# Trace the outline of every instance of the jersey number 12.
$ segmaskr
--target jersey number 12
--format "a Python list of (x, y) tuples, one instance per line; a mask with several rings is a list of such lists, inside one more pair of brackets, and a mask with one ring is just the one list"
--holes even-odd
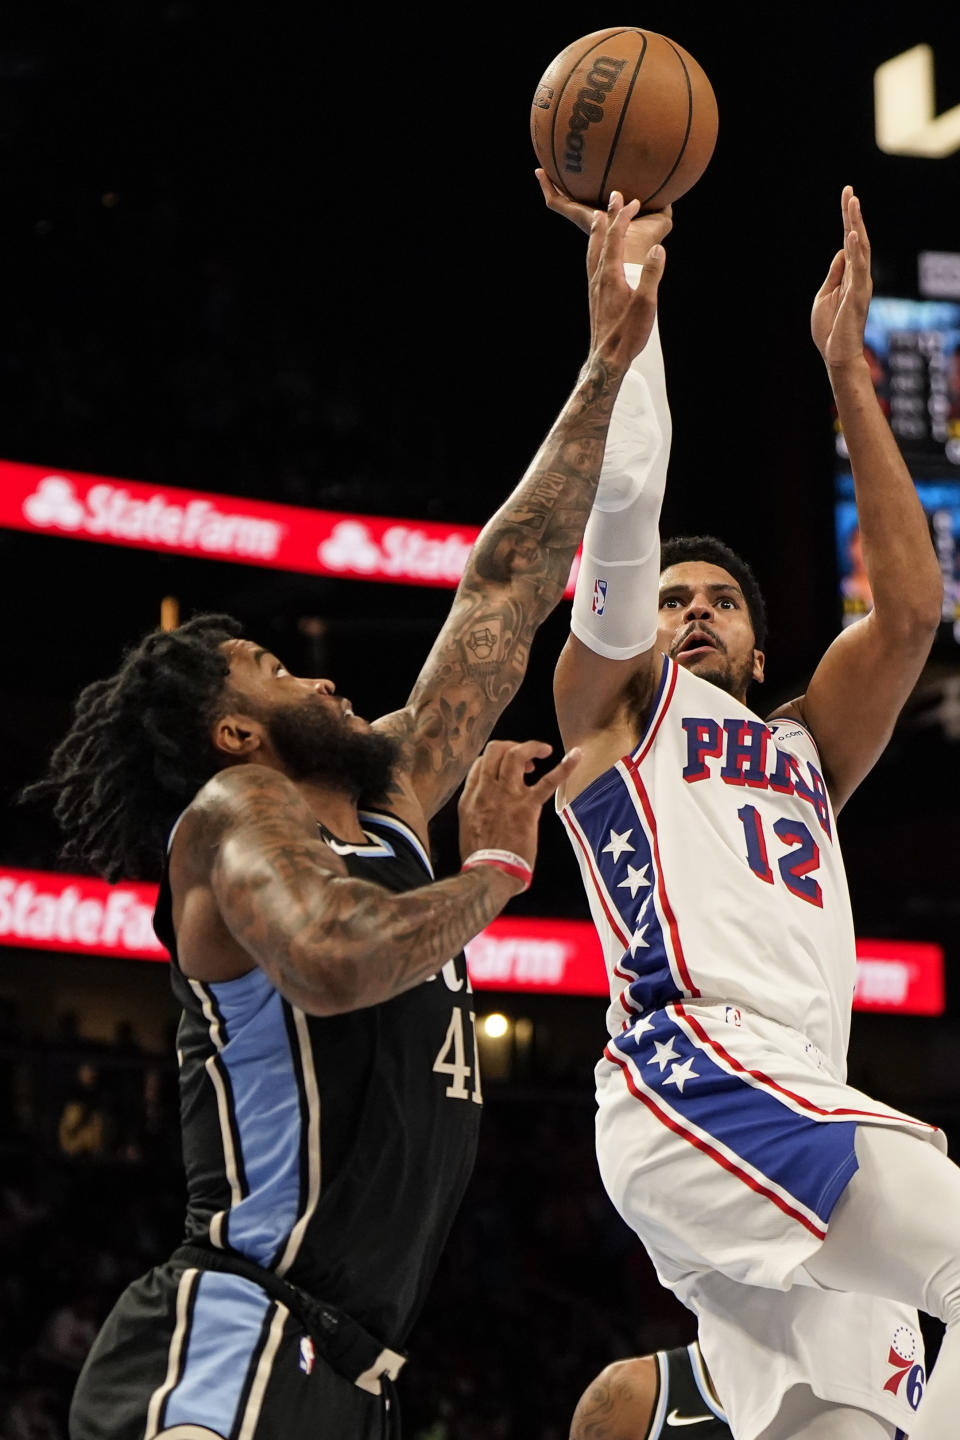
[[(819, 868), (820, 860), (819, 848), (807, 825), (796, 819), (784, 817), (773, 823), (772, 830), (782, 844), (791, 847), (787, 853), (776, 858), (783, 882), (791, 893), (813, 905), (822, 908), (822, 892), (820, 884), (809, 873)], [(737, 812), (745, 831), (747, 859), (753, 873), (766, 883), (774, 884), (774, 877), (770, 864), (762, 819), (756, 807), (748, 804), (740, 808)]]

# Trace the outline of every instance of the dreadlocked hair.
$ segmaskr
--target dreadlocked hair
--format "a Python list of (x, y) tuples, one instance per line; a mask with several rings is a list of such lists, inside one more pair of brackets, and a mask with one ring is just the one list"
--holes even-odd
[(767, 638), (767, 619), (765, 601), (756, 577), (749, 564), (721, 540), (711, 535), (679, 536), (662, 542), (660, 557), (661, 572), (673, 565), (689, 561), (703, 561), (717, 565), (732, 575), (742, 591), (753, 628), (755, 649), (764, 650)]
[(151, 632), (126, 651), (116, 674), (86, 686), (75, 701), (72, 725), (51, 756), (46, 775), (20, 793), (23, 801), (54, 798), (53, 813), (65, 838), (60, 857), (82, 863), (111, 882), (121, 879), (158, 879), (167, 837), (178, 815), (219, 767), (209, 730), (224, 695), (229, 666), (220, 646), (241, 633), (241, 624), (228, 615), (203, 614), (172, 630)]

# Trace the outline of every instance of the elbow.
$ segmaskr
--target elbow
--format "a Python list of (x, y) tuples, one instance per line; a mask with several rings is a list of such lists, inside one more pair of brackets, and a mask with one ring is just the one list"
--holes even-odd
[(877, 605), (877, 620), (881, 624), (888, 641), (901, 651), (927, 651), (932, 644), (942, 619), (943, 592), (942, 587), (938, 596), (912, 597), (909, 606), (899, 606), (894, 616), (888, 611), (882, 613)]
[(280, 974), (277, 979), (277, 987), (286, 998), (308, 1014), (323, 1018), (348, 1013), (359, 1008), (365, 1003), (360, 994), (360, 966), (349, 941), (334, 946), (298, 941), (289, 945)]
[(923, 595), (918, 595), (913, 598), (905, 623), (912, 641), (917, 644), (931, 643), (943, 618), (944, 589), (942, 578), (938, 571), (935, 583), (930, 584)]

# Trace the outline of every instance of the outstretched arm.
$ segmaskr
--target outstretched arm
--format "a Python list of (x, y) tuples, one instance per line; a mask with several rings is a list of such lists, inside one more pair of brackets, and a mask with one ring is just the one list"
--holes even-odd
[(624, 235), (637, 207), (614, 195), (609, 212), (599, 213), (588, 247), (591, 348), (576, 385), (519, 486), (484, 527), (470, 555), (450, 613), (403, 710), (375, 722), (401, 740), (402, 757), (398, 772), (399, 800), (419, 805), (426, 819), (435, 814), (457, 787), (523, 679), (534, 633), (562, 597), (595, 493), (612, 409), (631, 361), (648, 339), (655, 315), (657, 286), (663, 265), (662, 248), (647, 254), (643, 279), (635, 291), (626, 281), (623, 264)]
[[(171, 879), (181, 912), (176, 917), (179, 959), (185, 974), (197, 979), (229, 979), (259, 965), (284, 997), (310, 1014), (331, 1015), (381, 1003), (427, 980), (489, 923), (528, 882), (534, 868), (540, 808), (577, 764), (576, 750), (532, 785), (524, 778), (551, 748), (539, 742), (493, 742), (470, 771), (460, 804), (460, 845), (466, 867), (457, 875), (398, 895), (348, 875), (342, 860), (319, 838), (316, 819), (295, 786), (278, 771), (256, 764), (234, 765), (206, 784), (178, 828), (171, 856)], [(212, 977), (198, 967), (220, 929), (212, 921), (211, 901), (229, 940), (229, 970)]]
[[(655, 318), (649, 341), (630, 366), (614, 407), (597, 494), (586, 529), (571, 618), (571, 632), (558, 661), (553, 685), (558, 721), (565, 744), (582, 743), (607, 730), (629, 691), (631, 712), (637, 719), (651, 697), (659, 665), (653, 649), (657, 628), (660, 544), (659, 517), (666, 483), (672, 428), (658, 327)], [(672, 206), (662, 212), (637, 217), (628, 228), (624, 252), (627, 282), (637, 285), (651, 241), (672, 228)], [(537, 174), (547, 206), (589, 232), (593, 211), (563, 195), (540, 169)]]
[(811, 320), (813, 338), (825, 361), (850, 459), (864, 559), (874, 603), (872, 611), (845, 630), (830, 644), (804, 695), (777, 710), (777, 715), (793, 715), (805, 723), (816, 738), (834, 806), (839, 808), (873, 766), (890, 739), (896, 720), (926, 661), (942, 611), (942, 579), (921, 502), (877, 398), (862, 344), (872, 288), (869, 244), (857, 197), (848, 185), (842, 195), (844, 241), (815, 300)]

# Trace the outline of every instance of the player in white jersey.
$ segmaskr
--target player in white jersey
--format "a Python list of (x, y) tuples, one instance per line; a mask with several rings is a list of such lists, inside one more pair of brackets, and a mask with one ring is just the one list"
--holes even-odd
[[(697, 1314), (700, 1343), (738, 1440), (889, 1440), (901, 1429), (917, 1440), (955, 1436), (960, 1399), (960, 1180), (940, 1132), (846, 1085), (846, 1051), (855, 972), (854, 934), (835, 815), (883, 750), (929, 652), (942, 601), (941, 578), (920, 503), (875, 395), (862, 346), (871, 289), (869, 247), (858, 201), (848, 186), (842, 196), (844, 242), (812, 307), (812, 335), (825, 361), (850, 454), (874, 610), (832, 642), (803, 695), (764, 719), (747, 705), (748, 689), (763, 679), (765, 612), (752, 570), (719, 540), (698, 536), (660, 545), (658, 526), (669, 452), (670, 417), (656, 333), (620, 390), (593, 512), (586, 530), (569, 637), (556, 670), (555, 694), (560, 732), (584, 757), (557, 804), (578, 859), (610, 976), (609, 1038), (597, 1070), (597, 1159), (608, 1194), (650, 1253), (660, 1278)], [(940, 1357), (926, 1396), (918, 1307), (947, 1324)], [(539, 172), (548, 206), (583, 224), (592, 214), (559, 194)], [(642, 247), (645, 220), (632, 226)]]

